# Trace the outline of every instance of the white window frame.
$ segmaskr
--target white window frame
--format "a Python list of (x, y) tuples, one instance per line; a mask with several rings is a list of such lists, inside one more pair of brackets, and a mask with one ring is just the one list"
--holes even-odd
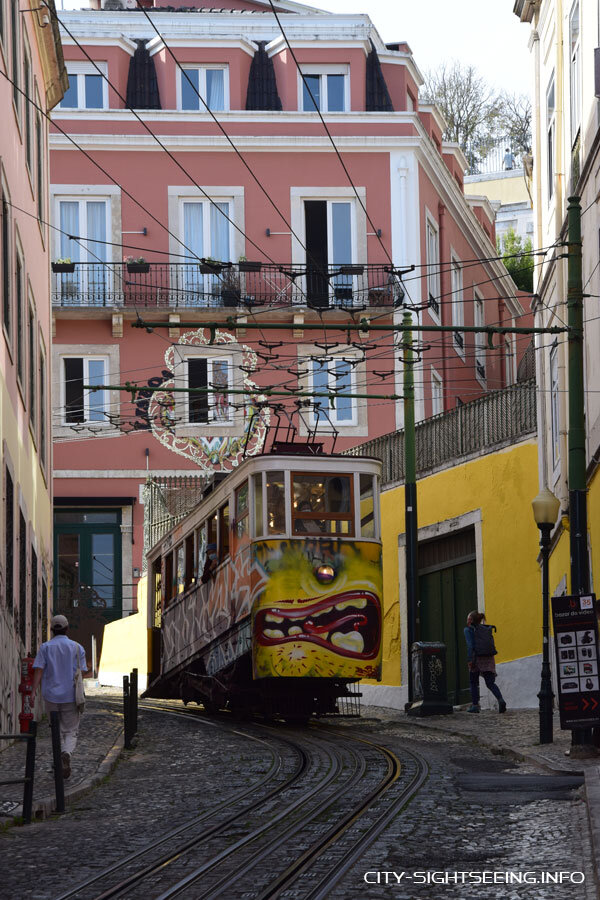
[[(23, 45), (22, 49), (23, 63), (23, 86), (25, 94), (23, 116), (24, 136), (23, 134), (24, 143), (26, 168), (33, 188), (33, 176), (35, 152), (34, 145), (33, 112), (32, 104), (29, 102), (29, 98), (33, 97), (34, 92), (33, 88), (34, 80), (32, 57), (30, 46), (28, 41), (25, 35), (23, 35)], [(27, 145), (29, 141), (29, 155)]]
[[(427, 273), (427, 282), (426, 282), (428, 309), (430, 316), (438, 322), (440, 321), (440, 305), (441, 301), (440, 276), (440, 269), (439, 226), (428, 212), (426, 215), (426, 251)], [(431, 304), (432, 298), (437, 305), (437, 310)]]
[[(86, 194), (54, 194), (54, 221), (58, 227), (54, 232), (55, 236), (55, 255), (57, 259), (61, 257), (60, 207), (61, 202), (76, 202), (79, 206), (79, 213), (80, 231), (83, 233), (81, 209), (86, 206), (88, 202), (105, 202), (105, 230), (107, 242), (111, 239), (112, 232), (111, 225), (111, 203), (112, 199), (109, 195), (85, 193)], [(90, 255), (87, 246), (87, 210), (85, 216), (85, 225), (86, 237), (81, 232), (80, 253), (80, 262), (99, 263), (95, 257)], [(107, 265), (111, 261), (109, 257), (106, 261)], [(109, 245), (107, 245), (107, 252), (110, 252)]]
[[(575, 0), (571, 8), (569, 19), (569, 41), (570, 97), (570, 112), (571, 144), (574, 143), (580, 128), (581, 120), (581, 55), (580, 51), (581, 39), (581, 15), (580, 0)], [(575, 13), (577, 18), (577, 38), (573, 43), (573, 23), (575, 19)]]
[[(451, 294), (452, 326), (459, 328), (464, 325), (464, 305), (463, 298), (464, 290), (462, 266), (461, 260), (454, 251), (451, 251)], [(452, 333), (452, 343), (455, 350), (463, 360), (465, 355), (464, 338), (464, 332), (457, 331)]]
[(551, 444), (552, 466), (554, 472), (557, 468), (560, 461), (560, 428), (559, 377), (558, 346), (556, 342), (550, 351), (549, 362), (550, 394), (550, 428)]
[[(189, 387), (188, 368), (188, 358), (194, 358), (226, 360), (228, 364), (229, 386), (232, 390), (238, 390), (243, 387), (243, 373), (240, 368), (243, 363), (243, 353), (239, 344), (232, 342), (211, 345), (205, 344), (175, 344), (174, 374), (174, 387)], [(175, 392), (174, 427), (178, 437), (187, 436), (201, 438), (210, 438), (221, 435), (229, 437), (240, 437), (244, 435), (245, 413), (240, 395), (230, 395), (229, 400), (230, 420), (201, 423), (189, 421), (189, 395), (185, 392)]]
[(202, 98), (206, 101), (207, 96), (206, 81), (206, 72), (209, 70), (218, 70), (223, 71), (224, 95), (224, 106), (222, 110), (211, 110), (211, 112), (226, 112), (230, 111), (230, 98), (229, 67), (227, 64), (221, 63), (198, 65), (185, 63), (178, 67), (176, 83), (176, 99), (177, 109), (185, 113), (200, 113), (209, 115), (207, 108), (199, 97), (198, 100), (198, 109), (187, 110), (182, 109), (182, 85), (184, 76), (183, 71), (198, 70), (198, 92)]
[(298, 74), (298, 111), (316, 114), (316, 110), (305, 110), (303, 105), (304, 97), (304, 83), (302, 75), (321, 75), (320, 104), (319, 109), (321, 113), (331, 113), (328, 109), (327, 75), (344, 75), (344, 110), (338, 111), (334, 111), (334, 113), (344, 114), (350, 111), (350, 67), (346, 64), (337, 65), (309, 64), (301, 64)]
[[(327, 404), (326, 411), (328, 416), (322, 417), (316, 417), (314, 409), (310, 409), (309, 420), (312, 427), (326, 428), (332, 425), (340, 429), (354, 427), (358, 424), (358, 410), (356, 398), (351, 398), (352, 419), (338, 419), (336, 406), (330, 407), (328, 398), (317, 398), (321, 404)], [(344, 356), (334, 358), (328, 363), (327, 376), (327, 387), (335, 390), (338, 380), (329, 369), (329, 365), (334, 366), (339, 362), (344, 363)], [(317, 390), (314, 384), (314, 364), (320, 360), (315, 356), (308, 360), (309, 371), (308, 375), (309, 391)], [(356, 366), (350, 364), (349, 368), (350, 380), (350, 393), (356, 393)]]
[[(476, 378), (485, 388), (487, 375), (486, 358), (486, 354), (487, 350), (486, 346), (485, 335), (475, 332), (474, 335), (474, 361)], [(483, 327), (485, 324), (485, 314), (484, 299), (478, 291), (474, 287), (473, 294), (473, 321), (475, 327)]]
[[(89, 414), (90, 409), (89, 400), (92, 391), (84, 389), (83, 400), (83, 408), (84, 418), (82, 422), (76, 423), (70, 423), (66, 421), (66, 386), (64, 362), (67, 359), (83, 359), (83, 383), (89, 383), (89, 363), (93, 361), (103, 361), (105, 368), (105, 379), (109, 378), (110, 368), (109, 356), (104, 354), (74, 352), (61, 354), (60, 371), (60, 425), (69, 429), (82, 425), (90, 425), (94, 427), (111, 427), (109, 419), (102, 420), (90, 419)], [(109, 390), (94, 391), (95, 396), (101, 395), (101, 406), (104, 412), (110, 411)]]
[(443, 378), (432, 365), (431, 370), (431, 393), (432, 417), (443, 413), (444, 407)]
[(77, 78), (77, 107), (64, 107), (59, 103), (55, 111), (62, 113), (66, 112), (104, 110), (109, 108), (108, 103), (108, 66), (107, 62), (99, 61), (94, 64), (82, 61), (78, 62), (66, 61), (66, 67), (68, 75), (95, 75), (101, 77), (102, 91), (102, 107), (87, 107), (85, 104), (85, 78)]
[[(233, 395), (228, 395), (227, 408), (228, 416), (226, 420), (214, 418), (214, 394), (208, 392), (208, 421), (204, 423), (190, 421), (190, 394), (185, 394), (185, 419), (187, 426), (203, 428), (207, 426), (211, 428), (222, 427), (229, 429), (234, 423)], [(211, 388), (211, 383), (214, 376), (212, 371), (215, 363), (227, 363), (227, 388), (233, 388), (233, 359), (231, 355), (211, 356), (201, 353), (190, 353), (185, 359), (184, 379), (186, 388), (190, 388), (189, 379), (189, 359), (202, 359), (207, 361), (207, 386)]]
[(191, 203), (200, 204), (202, 208), (202, 217), (204, 245), (202, 256), (206, 258), (213, 257), (212, 238), (210, 227), (210, 211), (213, 204), (224, 203), (229, 203), (228, 223), (229, 237), (229, 260), (220, 260), (224, 262), (233, 261), (234, 233), (233, 217), (234, 201), (233, 196), (214, 196), (209, 199), (198, 199), (192, 196), (180, 196), (178, 206), (178, 217), (179, 233), (181, 237), (181, 243), (178, 253), (181, 262), (181, 254), (187, 252), (184, 246), (185, 242), (184, 211), (184, 204)]
[[(51, 438), (62, 437), (89, 439), (90, 434), (96, 434), (100, 429), (117, 435), (121, 434), (107, 418), (104, 422), (95, 420), (79, 425), (72, 423), (65, 424), (64, 409), (65, 405), (64, 384), (64, 358), (84, 358), (97, 359), (102, 358), (106, 360), (106, 377), (113, 383), (118, 383), (120, 378), (120, 347), (116, 344), (88, 344), (84, 345), (62, 344), (51, 344), (51, 362), (46, 356), (46, 364), (52, 373), (52, 393), (50, 403), (50, 418), (47, 422), (47, 441)], [(119, 412), (123, 399), (119, 390), (105, 391), (104, 408), (115, 413)]]
[[(556, 91), (555, 74), (553, 70), (546, 92), (546, 165), (547, 185), (548, 203), (552, 200), (554, 193), (555, 161), (556, 151)], [(553, 98), (551, 108), (550, 101), (551, 94)]]

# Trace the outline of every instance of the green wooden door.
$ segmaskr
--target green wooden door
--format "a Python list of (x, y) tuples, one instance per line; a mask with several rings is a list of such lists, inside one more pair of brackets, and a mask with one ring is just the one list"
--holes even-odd
[(470, 696), (464, 629), (468, 613), (477, 607), (476, 568), (475, 560), (470, 560), (419, 574), (420, 614), (420, 641), (440, 641), (446, 645), (448, 700), (455, 705), (467, 702)]

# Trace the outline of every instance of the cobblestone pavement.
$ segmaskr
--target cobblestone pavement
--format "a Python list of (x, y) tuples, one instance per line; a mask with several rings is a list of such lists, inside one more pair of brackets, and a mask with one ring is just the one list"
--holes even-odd
[[(464, 898), (520, 898), (586, 900), (596, 897), (589, 830), (582, 790), (551, 792), (466, 791), (462, 775), (475, 773), (516, 774), (540, 772), (532, 763), (494, 752), (475, 743), (475, 736), (532, 758), (536, 753), (536, 711), (510, 712), (501, 717), (491, 712), (475, 717), (459, 712), (453, 716), (414, 721), (394, 711), (369, 708), (362, 719), (336, 722), (335, 727), (386, 745), (402, 760), (405, 749), (415, 751), (426, 759), (431, 773), (423, 788), (330, 895), (335, 898)], [(67, 814), (25, 827), (6, 828), (0, 835), (0, 897), (12, 900), (55, 900), (61, 893), (121, 857), (220, 802), (226, 796), (237, 796), (267, 772), (271, 758), (267, 748), (242, 734), (223, 730), (217, 723), (189, 721), (140, 712), (140, 741), (135, 751), (125, 752), (112, 776), (71, 806)], [(82, 724), (80, 742), (73, 760), (74, 778), (92, 769), (114, 741), (120, 726), (119, 713), (100, 692), (90, 701)], [(417, 884), (418, 880), (456, 871), (509, 873), (583, 872), (585, 884)], [(548, 766), (581, 770), (587, 763), (566, 758), (567, 735), (558, 734), (556, 744), (544, 749)], [(281, 896), (288, 898), (304, 897), (313, 878), (310, 871)], [(365, 883), (365, 872), (406, 873), (398, 884), (394, 875), (376, 876), (384, 883)], [(257, 896), (258, 888), (237, 889), (221, 896)], [(15, 755), (0, 753), (2, 778)], [(89, 899), (96, 895), (92, 886), (84, 894)], [(309, 730), (315, 740), (323, 727)], [(45, 754), (43, 736), (40, 742), (41, 757)]]

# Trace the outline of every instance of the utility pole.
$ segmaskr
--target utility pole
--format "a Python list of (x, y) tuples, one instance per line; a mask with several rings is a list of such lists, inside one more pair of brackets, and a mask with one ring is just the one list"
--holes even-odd
[(413, 701), (413, 680), (411, 650), (413, 642), (417, 640), (419, 635), (419, 625), (418, 604), (419, 600), (418, 581), (418, 537), (416, 471), (415, 420), (414, 362), (413, 339), (411, 328), (412, 316), (409, 311), (405, 311), (402, 324), (405, 329), (402, 335), (403, 359), (404, 432), (405, 480), (405, 527), (406, 549), (406, 583), (408, 674), (409, 701)]
[[(571, 594), (584, 594), (590, 591), (589, 562), (587, 540), (587, 498), (584, 392), (583, 342), (583, 309), (581, 211), (580, 197), (573, 196), (568, 199), (568, 280), (567, 289), (568, 361), (568, 405), (569, 413), (568, 436), (568, 469)], [(572, 734), (572, 746), (592, 745), (591, 729), (573, 729)]]

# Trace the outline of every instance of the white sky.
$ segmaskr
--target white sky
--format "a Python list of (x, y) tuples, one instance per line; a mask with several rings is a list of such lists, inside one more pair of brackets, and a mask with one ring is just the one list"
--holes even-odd
[(411, 48), (417, 65), (421, 71), (436, 67), (442, 61), (457, 59), (464, 64), (472, 64), (493, 87), (507, 90), (511, 93), (530, 93), (528, 40), (531, 26), (520, 22), (512, 11), (515, 0), (320, 0), (308, 0), (308, 4), (336, 13), (368, 13), (384, 42), (406, 41)]

